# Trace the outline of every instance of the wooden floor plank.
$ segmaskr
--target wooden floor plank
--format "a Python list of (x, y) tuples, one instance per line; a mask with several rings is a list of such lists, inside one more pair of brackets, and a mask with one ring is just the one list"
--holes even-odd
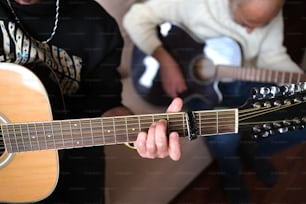
[[(244, 166), (242, 168), (245, 173), (245, 180), (252, 198), (252, 203), (261, 204), (277, 204), (306, 203), (306, 144), (301, 144), (275, 155), (271, 157), (271, 161), (277, 169), (278, 171), (279, 178), (276, 184), (272, 187), (267, 187), (257, 178), (253, 172), (249, 170)], [(223, 193), (220, 186), (220, 178), (217, 173), (217, 166), (214, 161), (208, 168), (171, 202), (171, 204), (226, 204), (228, 202)]]

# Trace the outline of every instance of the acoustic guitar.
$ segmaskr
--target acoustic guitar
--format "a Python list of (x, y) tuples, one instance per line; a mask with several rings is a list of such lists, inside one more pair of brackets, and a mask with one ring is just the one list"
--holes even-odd
[[(241, 60), (242, 55), (239, 44), (235, 41), (231, 39), (230, 43), (224, 42), (225, 45), (231, 45), (223, 48), (215, 49), (212, 51), (221, 53), (218, 58), (222, 57), (222, 49), (226, 49), (235, 54), (237, 59), (232, 60), (235, 65), (229, 63), (231, 59), (227, 60), (226, 64), (215, 64), (217, 63), (213, 56), (208, 56), (204, 49), (207, 43), (199, 43), (187, 33), (178, 27), (171, 25), (167, 34), (160, 34), (160, 39), (167, 50), (178, 63), (187, 83), (188, 89), (182, 96), (185, 99), (196, 97), (200, 98), (209, 107), (215, 107), (223, 100), (223, 94), (218, 87), (221, 80), (223, 84), (224, 79), (247, 81), (274, 84), (296, 83), (306, 81), (306, 74), (300, 73), (281, 71), (270, 69), (247, 67), (241, 67)], [(135, 89), (141, 97), (147, 102), (155, 105), (162, 106), (168, 105), (171, 99), (163, 89), (159, 74), (159, 63), (152, 57), (147, 55), (136, 46), (134, 46), (131, 65), (132, 79)]]
[(0, 99), (0, 192), (0, 202), (13, 203), (26, 203), (39, 201), (51, 194), (57, 184), (59, 170), (57, 150), (62, 149), (89, 147), (99, 145), (112, 145), (135, 141), (139, 131), (147, 130), (151, 123), (160, 119), (167, 119), (169, 126), (169, 131), (177, 131), (181, 137), (187, 137), (191, 140), (201, 136), (210, 136), (218, 134), (236, 133), (242, 131), (248, 132), (255, 138), (266, 137), (275, 133), (280, 133), (304, 128), (305, 122), (305, 111), (306, 83), (277, 87), (263, 87), (259, 89), (254, 89), (253, 96), (241, 108), (186, 112), (151, 114), (110, 117), (103, 117), (65, 120), (53, 120), (48, 95), (43, 85), (35, 74), (23, 66), (7, 63), (0, 63), (0, 91), (2, 95)]

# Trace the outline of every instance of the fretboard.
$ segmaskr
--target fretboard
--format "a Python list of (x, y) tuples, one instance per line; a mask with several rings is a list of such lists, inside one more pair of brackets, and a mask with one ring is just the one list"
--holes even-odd
[(306, 81), (306, 74), (294, 72), (289, 72), (281, 71), (266, 69), (246, 68), (227, 66), (219, 65), (221, 66), (217, 66), (216, 76), (219, 78), (228, 78), (240, 80), (253, 81), (259, 82), (276, 83), (295, 83), (302, 82)]
[[(0, 132), (2, 136), (5, 148), (8, 153), (32, 151), (52, 149), (64, 149), (106, 145), (119, 144), (136, 141), (137, 136), (140, 131), (146, 131), (153, 122), (162, 119), (168, 120), (168, 127), (169, 131), (176, 131), (183, 137), (188, 136), (189, 124), (187, 114), (183, 112), (178, 113), (154, 114), (96, 118), (65, 120), (59, 120), (42, 122), (20, 123), (1, 124), (1, 128)], [(238, 109), (226, 109), (228, 110), (208, 111), (198, 111), (194, 112), (194, 119), (189, 119), (195, 126), (197, 130), (197, 135), (202, 136), (207, 136), (216, 134), (233, 133), (238, 131), (237, 117)]]

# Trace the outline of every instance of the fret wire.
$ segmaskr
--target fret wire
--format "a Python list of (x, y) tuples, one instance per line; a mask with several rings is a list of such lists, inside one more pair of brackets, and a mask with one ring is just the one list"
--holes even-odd
[(109, 134), (113, 131), (110, 130), (114, 128), (111, 126), (114, 126), (109, 124), (113, 124), (112, 118), (110, 117), (108, 118), (104, 118), (103, 120), (104, 132), (106, 144), (115, 144), (114, 137), (113, 137)]
[(45, 136), (45, 132), (44, 134), (42, 123), (40, 122), (34, 124), (35, 128), (35, 129), (37, 137), (37, 138), (39, 149), (40, 150), (46, 149), (46, 145), (45, 147), (43, 146), (46, 141)]
[(88, 126), (85, 130), (85, 136), (83, 141), (85, 142), (83, 143), (87, 145), (85, 146), (93, 146), (94, 144), (93, 135), (94, 137), (93, 133), (93, 129), (92, 124), (93, 126), (92, 122), (94, 122), (93, 118), (92, 120), (88, 119), (86, 122), (87, 126)]
[[(47, 149), (51, 149), (55, 148), (55, 144), (54, 137), (52, 131), (52, 123), (50, 122), (47, 123), (47, 122), (43, 124), (44, 131), (45, 133), (46, 145)], [(53, 140), (52, 138), (53, 136)]]
[(8, 138), (7, 139), (7, 134), (5, 132), (6, 128), (7, 129), (5, 125), (0, 124), (1, 130), (1, 134), (3, 138), (3, 142), (4, 146), (3, 144), (4, 149), (6, 149), (6, 151), (10, 152), (11, 150), (10, 146), (10, 142)]
[(126, 136), (127, 142), (130, 142), (128, 131), (127, 118), (126, 116), (125, 118), (125, 122), (126, 132)]
[(73, 141), (71, 139), (71, 128), (70, 121), (68, 120), (64, 120), (60, 122), (61, 126), (61, 131), (64, 145), (63, 148), (71, 148), (75, 145), (73, 145)]
[(8, 152), (12, 152), (13, 150), (11, 141), (9, 133), (9, 126), (4, 126), (6, 130), (7, 133), (6, 136), (7, 134), (5, 142), (6, 143), (6, 147)]
[(116, 131), (116, 141), (117, 143), (121, 143), (128, 142), (128, 140), (126, 132), (125, 118), (117, 117), (115, 119), (115, 125), (114, 125), (116, 128), (115, 133)]
[(70, 134), (72, 146), (74, 147), (74, 143), (73, 132), (73, 128), (71, 122), (73, 121), (67, 121), (69, 122), (70, 130)]
[(279, 81), (281, 80), (279, 74), (279, 72), (275, 70), (273, 70), (274, 76), (274, 82)]
[(16, 151), (19, 152), (20, 152), (17, 138), (16, 133), (15, 129), (16, 130), (13, 125), (13, 130), (14, 134), (13, 132), (15, 140), (16, 144), (15, 148), (16, 146)]
[(30, 134), (29, 124), (27, 124), (26, 127), (27, 127), (28, 137), (31, 150), (33, 150), (33, 147)]
[(63, 146), (62, 148), (65, 148), (66, 146), (65, 137), (64, 139), (64, 134), (63, 130), (62, 121), (59, 121), (59, 123), (60, 133), (58, 134), (60, 134), (62, 138), (62, 142)]
[(30, 140), (29, 133), (30, 135), (29, 130), (29, 129), (27, 125), (25, 124), (21, 124), (20, 123), (23, 137), (24, 144), (26, 148), (27, 146), (27, 150), (32, 150), (31, 142)]
[(245, 71), (246, 75), (245, 76), (248, 81), (251, 75), (251, 71), (249, 67), (247, 67)]
[(219, 117), (218, 112), (216, 112), (215, 116), (216, 114), (216, 133), (220, 132), (219, 131), (219, 124), (218, 115)]
[(13, 141), (14, 139), (14, 146), (13, 146), (15, 149), (15, 151), (20, 152), (18, 142), (18, 138), (16, 134), (17, 134), (16, 129), (17, 128), (13, 128), (13, 133), (14, 137)]
[(28, 125), (29, 133), (29, 138), (31, 142), (32, 148), (32, 150), (37, 150), (38, 148), (37, 142), (38, 143), (36, 135), (33, 127), (33, 123), (29, 123)]
[(247, 70), (247, 68), (244, 69), (242, 69), (240, 76), (239, 74), (240, 78), (240, 79), (244, 77), (245, 76), (247, 75), (245, 74)]
[(20, 152), (22, 151), (22, 145), (23, 147), (22, 141), (20, 129), (20, 127), (18, 124), (12, 127), (14, 127), (14, 133), (16, 141), (16, 143), (17, 151)]
[(36, 124), (32, 123), (32, 131), (34, 131), (33, 135), (34, 133), (33, 139), (37, 141), (35, 141), (36, 147), (35, 151), (36, 150), (40, 150), (39, 140), (38, 139), (38, 135), (36, 127)]
[(272, 81), (271, 77), (272, 79), (272, 70), (268, 70), (268, 75), (267, 75), (268, 77), (268, 81)]
[(54, 134), (54, 130), (53, 126), (54, 128), (53, 124), (55, 123), (50, 123), (50, 125), (53, 137), (54, 145), (55, 148), (57, 148), (56, 142), (56, 138)]
[(263, 82), (267, 81), (266, 80), (267, 72), (269, 70), (265, 70), (261, 69), (261, 74), (260, 79), (261, 79), (265, 80)]
[(95, 143), (94, 142), (94, 138), (92, 124), (92, 120), (89, 120), (90, 127), (91, 133), (91, 144), (94, 145)]
[(101, 130), (101, 126), (100, 119), (96, 118), (95, 118), (90, 122), (91, 124), (91, 131), (92, 135), (91, 140), (92, 140), (92, 144), (96, 146), (96, 145), (100, 145), (104, 144), (102, 135)]
[(102, 144), (106, 144), (106, 142), (104, 134), (104, 127), (102, 117), (100, 120), (101, 125), (102, 135), (104, 143)]
[(171, 125), (171, 126), (172, 127), (168, 127), (168, 130), (170, 130), (170, 128), (174, 127), (172, 126), (171, 121), (169, 118), (169, 115), (166, 115), (167, 119), (167, 122), (169, 126)]
[(132, 116), (130, 117), (129, 118), (129, 123), (127, 124), (128, 128), (128, 132), (129, 138), (130, 141), (132, 136), (132, 140), (136, 140), (136, 139), (135, 135), (137, 130), (137, 126), (138, 124), (134, 122), (138, 120), (134, 118), (138, 117), (136, 116)]
[(35, 124), (37, 123), (33, 124), (36, 136), (37, 144), (37, 145), (38, 150), (42, 150), (41, 149), (39, 141), (37, 127), (36, 128), (37, 124)]
[(45, 142), (46, 150), (48, 148), (46, 136), (46, 133), (45, 128), (43, 123), (42, 126), (42, 127), (44, 135), (43, 136), (45, 140)]
[(53, 131), (55, 138), (55, 144), (56, 148), (61, 149), (65, 146), (63, 135), (61, 131), (61, 126), (60, 121), (54, 121), (53, 126)]
[(115, 143), (117, 143), (117, 137), (115, 127), (115, 119), (114, 116), (112, 122), (113, 120), (113, 125), (114, 139)]
[(82, 121), (84, 120), (80, 120), (80, 127), (79, 125), (80, 131), (80, 137), (81, 135), (79, 143), (82, 145), (83, 143), (83, 137), (84, 139), (83, 132), (83, 128), (84, 130), (83, 125)]
[(300, 82), (301, 80), (301, 74), (299, 73), (297, 73), (297, 82)]
[(81, 126), (81, 121), (79, 120), (74, 120), (72, 121), (73, 123), (73, 133), (72, 131), (73, 139), (73, 147), (78, 147), (80, 144), (80, 135), (82, 135)]

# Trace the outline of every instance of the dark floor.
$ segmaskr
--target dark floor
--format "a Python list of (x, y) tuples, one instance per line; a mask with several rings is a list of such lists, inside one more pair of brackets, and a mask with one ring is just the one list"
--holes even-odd
[[(262, 184), (260, 180), (258, 180), (252, 172), (243, 167), (246, 173), (245, 178), (252, 197), (252, 203), (261, 204), (306, 204), (306, 144), (302, 144), (278, 154), (272, 157), (272, 162), (279, 172), (279, 177), (278, 181), (274, 187), (267, 187)], [(220, 179), (218, 175), (216, 175), (217, 167), (215, 163), (212, 163), (209, 167), (182, 192), (170, 204), (224, 204), (228, 203), (219, 185)]]

